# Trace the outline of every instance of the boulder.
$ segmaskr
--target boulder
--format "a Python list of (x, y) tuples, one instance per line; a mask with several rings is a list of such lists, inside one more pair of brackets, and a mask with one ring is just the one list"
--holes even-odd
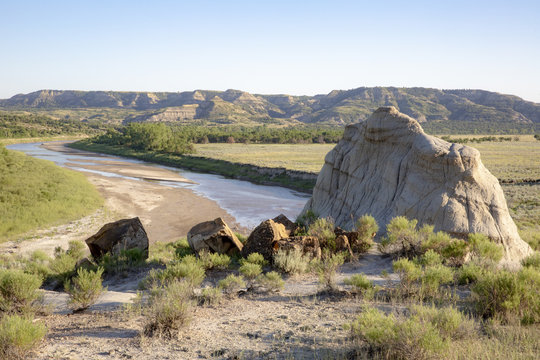
[(317, 237), (311, 236), (295, 236), (292, 237), (275, 241), (272, 246), (274, 254), (280, 250), (289, 251), (296, 250), (300, 250), (304, 254), (308, 254), (315, 258), (321, 258), (321, 250), (319, 241)]
[(335, 240), (335, 242), (336, 246), (335, 251), (339, 252), (344, 251), (348, 252), (351, 258), (353, 257), (353, 253), (347, 236), (345, 235), (338, 235)]
[(533, 251), (520, 237), (515, 224), (509, 214), (503, 192), (497, 180), (484, 166), (476, 149), (463, 145), (450, 143), (433, 136), (426, 135), (417, 121), (399, 112), (393, 107), (380, 107), (364, 122), (347, 126), (343, 138), (325, 157), (325, 163), (319, 175), (311, 198), (306, 205), (303, 212), (312, 211), (321, 217), (332, 217), (337, 225), (346, 228), (352, 228), (356, 219), (365, 214), (370, 214), (376, 219), (383, 234), (389, 221), (396, 216), (404, 216), (410, 219), (418, 219), (419, 225), (432, 224), (435, 231), (444, 231), (458, 237), (466, 237), (468, 233), (482, 233), (505, 248), (505, 261), (516, 263)]
[(242, 252), (242, 256), (246, 257), (250, 254), (256, 252), (261, 254), (267, 260), (271, 262), (273, 261), (273, 245), (276, 241), (290, 237), (294, 233), (295, 225), (283, 215), (280, 215), (275, 218), (264, 221), (254, 229), (248, 238)]
[(130, 219), (124, 219), (104, 225), (96, 234), (85, 240), (94, 259), (98, 259), (108, 252), (114, 255), (118, 255), (123, 250), (138, 248), (142, 250), (145, 258), (148, 258), (148, 254), (149, 242), (147, 234), (139, 218), (137, 217)]
[(192, 250), (198, 254), (202, 250), (215, 253), (232, 255), (241, 251), (243, 247), (242, 243), (241, 243), (222, 218), (217, 218), (214, 220), (204, 222), (194, 226), (187, 234), (187, 240)]

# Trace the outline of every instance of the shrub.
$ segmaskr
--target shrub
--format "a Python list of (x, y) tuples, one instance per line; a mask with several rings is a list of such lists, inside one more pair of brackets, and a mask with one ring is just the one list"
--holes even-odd
[(72, 257), (68, 254), (64, 252), (65, 253), (59, 253), (57, 252), (54, 259), (50, 263), (49, 267), (55, 278), (62, 284), (71, 277), (74, 273), (77, 260)]
[(274, 271), (272, 271), (263, 275), (263, 273), (257, 277), (257, 283), (269, 292), (275, 292), (281, 290), (284, 286), (284, 282), (280, 274)]
[(143, 250), (138, 248), (131, 248), (133, 249), (121, 250), (118, 255), (113, 255), (109, 253), (102, 256), (99, 261), (99, 265), (103, 268), (105, 272), (110, 274), (114, 274), (127, 271), (134, 268), (142, 266), (146, 263), (145, 254)]
[(322, 258), (314, 263), (315, 268), (319, 276), (319, 280), (320, 284), (328, 290), (334, 290), (336, 287), (335, 279), (338, 268), (344, 263), (345, 258), (346, 254), (344, 253), (330, 254), (330, 251), (325, 251)]
[(540, 270), (540, 252), (536, 252), (534, 253), (528, 257), (522, 260), (522, 265), (525, 267), (530, 267)]
[(169, 264), (164, 270), (151, 271), (145, 281), (147, 285), (156, 284), (166, 285), (167, 283), (179, 280), (184, 280), (193, 287), (199, 286), (205, 278), (205, 270), (201, 263), (192, 255), (187, 255), (178, 263)]
[(181, 259), (182, 258), (187, 255), (190, 255), (195, 254), (189, 245), (189, 244), (186, 238), (182, 238), (177, 242), (176, 247), (176, 256)]
[(185, 281), (172, 281), (164, 287), (151, 292), (149, 303), (149, 308), (146, 314), (146, 322), (144, 328), (144, 334), (147, 336), (162, 336), (168, 338), (174, 338), (182, 328), (188, 325), (191, 319), (191, 314), (193, 303), (191, 298), (192, 292), (192, 285)]
[(387, 226), (387, 236), (381, 242), (380, 249), (383, 253), (390, 254), (396, 257), (406, 257), (411, 258), (419, 254), (419, 252), (421, 241), (419, 234), (416, 230), (417, 220), (409, 220), (401, 215), (392, 219)]
[(79, 241), (70, 241), (68, 246), (68, 250), (66, 251), (67, 255), (68, 255), (73, 258), (77, 262), (83, 259), (85, 255), (86, 245), (83, 243)]
[(280, 249), (274, 256), (274, 266), (280, 270), (285, 273), (292, 274), (299, 274), (307, 272), (309, 268), (312, 259), (310, 255), (304, 253), (299, 249), (294, 249), (289, 251)]
[(244, 264), (240, 266), (239, 271), (243, 276), (251, 282), (252, 281), (258, 276), (261, 274), (262, 270), (261, 265), (252, 263), (244, 263)]
[(430, 249), (420, 257), (419, 263), (424, 266), (432, 266), (441, 265), (442, 263), (442, 258), (438, 253), (433, 250)]
[(104, 270), (100, 267), (94, 272), (80, 267), (77, 271), (77, 275), (69, 281), (64, 284), (65, 291), (70, 295), (70, 299), (69, 303), (73, 310), (78, 311), (84, 310), (95, 303), (104, 290), (101, 278)]
[(441, 264), (441, 257), (431, 249), (417, 261), (413, 261), (403, 258), (393, 262), (393, 268), (400, 278), (400, 286), (398, 290), (400, 295), (405, 296), (419, 296), (421, 300), (429, 298), (436, 298), (439, 294), (439, 289), (441, 285), (447, 284), (452, 282), (454, 277), (453, 270)]
[(226, 278), (219, 281), (218, 284), (218, 288), (222, 290), (226, 295), (231, 296), (236, 295), (240, 289), (245, 288), (246, 284), (242, 277), (231, 274), (226, 277)]
[(319, 239), (321, 248), (327, 248), (334, 251), (336, 247), (335, 238), (334, 227), (335, 229), (333, 218), (319, 218), (309, 226), (308, 235), (316, 237)]
[(354, 275), (344, 280), (345, 284), (352, 286), (353, 292), (361, 296), (365, 296), (365, 295), (370, 293), (370, 290), (374, 289), (373, 283), (363, 274), (354, 274)]
[(38, 345), (45, 335), (46, 329), (44, 325), (38, 322), (33, 322), (31, 318), (22, 317), (17, 315), (5, 315), (0, 321), (0, 358), (5, 359), (23, 359), (27, 357), (32, 350)]
[(417, 280), (419, 280), (422, 274), (422, 270), (420, 266), (409, 260), (405, 258), (403, 258), (393, 262), (393, 269), (398, 275), (400, 280), (400, 284), (401, 290), (404, 295), (409, 295), (415, 292), (415, 288), (414, 287)]
[(314, 212), (312, 210), (308, 210), (300, 215), (296, 220), (296, 222), (305, 228), (307, 228), (318, 219), (318, 215)]
[(5, 270), (0, 273), (0, 309), (5, 312), (27, 313), (33, 310), (35, 303), (40, 297), (38, 290), (42, 283), (38, 276), (24, 273), (20, 270)]
[(467, 254), (469, 249), (468, 244), (464, 240), (458, 239), (452, 239), (446, 246), (441, 249), (441, 254), (445, 260), (445, 264), (457, 266), (462, 265)]
[(231, 260), (229, 256), (225, 254), (211, 253), (207, 251), (201, 251), (199, 254), (200, 259), (204, 268), (208, 270), (213, 269), (225, 270), (229, 267)]
[(471, 248), (471, 252), (474, 257), (490, 262), (497, 263), (502, 259), (503, 255), (503, 247), (493, 242), (486, 236), (482, 234), (474, 233), (476, 234), (469, 234), (468, 238)]
[(422, 299), (430, 298), (434, 298), (438, 295), (440, 286), (453, 282), (454, 276), (452, 269), (441, 264), (424, 268), (421, 279), (421, 288), (420, 290)]
[(366, 214), (359, 218), (356, 223), (356, 230), (358, 234), (358, 238), (356, 243), (351, 245), (354, 252), (361, 253), (367, 252), (373, 244), (373, 239), (378, 231), (379, 227), (374, 217)]
[(447, 351), (452, 340), (458, 340), (463, 338), (476, 336), (475, 324), (454, 308), (445, 308), (439, 309), (420, 306), (415, 306), (410, 309), (410, 314), (409, 318), (399, 317), (392, 314), (386, 315), (374, 308), (365, 308), (355, 321), (348, 325), (354, 337), (359, 339), (366, 343), (370, 351), (380, 356), (375, 357), (398, 359), (414, 359), (443, 358)]
[(202, 289), (200, 297), (201, 301), (202, 304), (211, 306), (219, 304), (221, 302), (223, 295), (220, 289), (218, 288), (213, 287), (210, 287)]
[(485, 272), (478, 280), (472, 289), (477, 309), (480, 315), (498, 318), (504, 321), (508, 321), (515, 317), (519, 318), (523, 324), (535, 323), (540, 322), (540, 299), (537, 294), (540, 293), (540, 271), (530, 267), (521, 269), (518, 273), (514, 273), (504, 270), (493, 272)]
[(257, 253), (250, 253), (246, 259), (242, 259), (240, 260), (240, 264), (242, 265), (246, 263), (258, 264), (262, 267), (267, 265), (268, 263), (261, 254)]
[(51, 273), (49, 266), (51, 259), (46, 253), (40, 250), (36, 250), (31, 254), (29, 259), (25, 263), (24, 267), (24, 271), (27, 273), (36, 275), (43, 281), (49, 277)]
[(458, 269), (457, 274), (457, 281), (459, 285), (466, 285), (476, 283), (477, 280), (482, 276), (484, 272), (484, 268), (473, 262), (469, 262)]

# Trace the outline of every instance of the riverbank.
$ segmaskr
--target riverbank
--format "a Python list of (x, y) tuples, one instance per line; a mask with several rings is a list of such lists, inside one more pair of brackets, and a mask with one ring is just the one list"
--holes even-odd
[(103, 205), (103, 200), (95, 189), (82, 174), (56, 166), (50, 162), (30, 157), (15, 151), (7, 150), (1, 145), (0, 150), (0, 242), (14, 239), (30, 231), (75, 220), (91, 214)]
[(268, 185), (276, 185), (310, 194), (316, 182), (317, 176), (315, 173), (278, 168), (263, 167), (247, 164), (241, 164), (223, 160), (213, 159), (197, 156), (165, 154), (151, 151), (144, 151), (115, 146), (93, 143), (87, 140), (82, 140), (66, 145), (72, 148), (81, 150), (133, 158), (158, 164), (201, 172), (221, 175), (230, 178), (249, 181), (257, 184)]

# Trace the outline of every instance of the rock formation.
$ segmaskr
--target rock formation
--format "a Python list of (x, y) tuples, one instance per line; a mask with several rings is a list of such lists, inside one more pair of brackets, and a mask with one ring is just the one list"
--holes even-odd
[(264, 221), (254, 229), (248, 238), (242, 252), (242, 256), (246, 257), (250, 254), (256, 252), (262, 254), (267, 261), (272, 262), (274, 251), (273, 247), (274, 243), (280, 240), (288, 238), (293, 234), (296, 227), (294, 223), (285, 216), (281, 214), (273, 219), (271, 219)]
[(137, 217), (130, 219), (124, 219), (104, 225), (97, 233), (85, 240), (94, 259), (98, 259), (106, 253), (110, 253), (117, 256), (123, 250), (138, 248), (142, 250), (146, 259), (148, 256), (149, 241), (145, 230), (139, 218)]
[(201, 223), (191, 228), (187, 235), (188, 242), (192, 250), (198, 253), (202, 250), (206, 250), (206, 251), (232, 255), (241, 251), (243, 246), (236, 236), (221, 217), (214, 220)]
[(333, 150), (327, 154), (311, 198), (304, 208), (304, 212), (311, 210), (321, 217), (331, 216), (337, 225), (351, 229), (354, 221), (364, 214), (371, 214), (377, 221), (382, 233), (393, 216), (402, 216), (418, 220), (420, 224), (433, 224), (435, 231), (444, 231), (456, 236), (463, 237), (470, 233), (482, 233), (504, 246), (506, 261), (515, 262), (531, 253), (531, 248), (519, 237), (516, 226), (509, 214), (503, 192), (497, 180), (483, 165), (478, 150), (462, 145), (449, 143), (433, 136), (426, 135), (417, 121), (399, 112), (393, 107), (382, 107), (377, 110), (364, 122), (347, 126), (343, 137)]

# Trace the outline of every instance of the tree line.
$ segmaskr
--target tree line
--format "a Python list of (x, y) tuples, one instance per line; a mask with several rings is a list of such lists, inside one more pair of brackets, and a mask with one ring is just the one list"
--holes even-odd
[(0, 138), (19, 138), (47, 136), (81, 134), (95, 135), (103, 132), (108, 126), (97, 121), (83, 122), (75, 120), (70, 120), (66, 119), (60, 120), (54, 119), (47, 116), (36, 114), (18, 114), (6, 112), (0, 112)]

